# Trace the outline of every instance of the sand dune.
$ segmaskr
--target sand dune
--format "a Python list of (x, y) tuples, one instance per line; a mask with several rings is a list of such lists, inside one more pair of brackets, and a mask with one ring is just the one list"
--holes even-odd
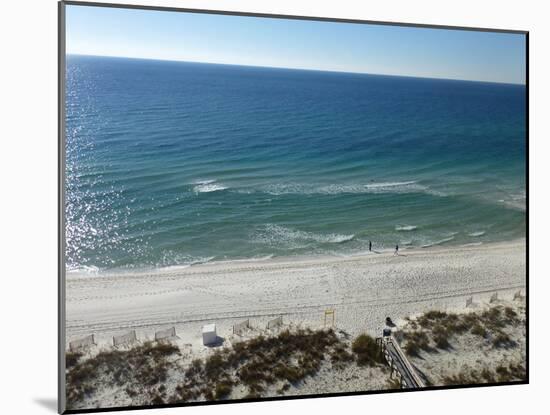
[(338, 257), (269, 259), (264, 261), (211, 263), (179, 269), (160, 270), (155, 272), (93, 276), (69, 276), (66, 283), (67, 295), (67, 341), (94, 333), (100, 344), (109, 344), (111, 336), (135, 328), (139, 338), (152, 338), (155, 330), (176, 326), (179, 342), (201, 349), (200, 326), (206, 322), (216, 322), (219, 336), (228, 337), (234, 324), (248, 317), (254, 327), (265, 328), (265, 323), (274, 316), (282, 315), (285, 323), (302, 324), (321, 328), (325, 309), (335, 309), (336, 326), (354, 335), (365, 331), (375, 335), (381, 332), (386, 315), (396, 319), (433, 308), (450, 310), (464, 308), (466, 298), (471, 296), (485, 302), (495, 290), (503, 298), (526, 285), (526, 256), (525, 239), (515, 241), (475, 246), (406, 250), (400, 257), (390, 253), (370, 254), (344, 258)]

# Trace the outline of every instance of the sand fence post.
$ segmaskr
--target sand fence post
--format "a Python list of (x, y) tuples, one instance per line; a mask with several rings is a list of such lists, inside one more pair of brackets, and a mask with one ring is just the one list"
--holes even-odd
[(137, 341), (137, 337), (136, 332), (135, 330), (131, 330), (131, 331), (125, 334), (117, 336), (113, 336), (113, 346), (116, 347), (124, 345), (128, 345), (133, 343)]
[(335, 310), (333, 309), (326, 309), (324, 313), (324, 326), (326, 329), (327, 323), (327, 318), (331, 318), (331, 323), (330, 327), (334, 327), (335, 321)]
[(167, 329), (158, 331), (155, 332), (155, 341), (168, 340), (176, 337), (176, 332), (175, 327), (172, 327)]
[(283, 325), (283, 318), (284, 317), (280, 316), (276, 318), (268, 321), (266, 328), (268, 330), (279, 327)]
[(235, 335), (242, 336), (243, 332), (250, 328), (250, 323), (249, 319), (248, 319), (234, 325), (233, 326), (233, 334)]
[(96, 345), (95, 338), (95, 334), (90, 335), (80, 339), (75, 340), (69, 343), (69, 349), (71, 352), (75, 352), (79, 350), (83, 349)]

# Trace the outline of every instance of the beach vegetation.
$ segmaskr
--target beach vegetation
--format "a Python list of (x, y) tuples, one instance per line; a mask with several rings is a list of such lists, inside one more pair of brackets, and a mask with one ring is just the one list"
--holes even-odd
[(227, 397), (231, 392), (233, 387), (233, 382), (227, 378), (223, 380), (216, 384), (215, 389), (214, 395), (217, 400), (223, 399)]
[(151, 403), (154, 405), (160, 405), (165, 404), (165, 402), (162, 396), (163, 395), (157, 394), (152, 398)]
[(179, 347), (170, 344), (146, 342), (140, 345), (127, 350), (113, 350), (103, 351), (94, 356), (87, 359), (80, 357), (76, 360), (71, 355), (72, 363), (66, 374), (67, 390), (67, 400), (69, 408), (78, 407), (81, 402), (95, 393), (99, 384), (103, 387), (123, 387), (129, 397), (138, 395), (145, 396), (148, 402), (158, 401), (159, 397), (165, 398), (165, 392), (159, 391), (158, 385), (166, 380), (168, 371), (174, 366), (173, 359), (180, 354)]
[(482, 312), (480, 321), (481, 320), (489, 330), (493, 331), (497, 331), (505, 327), (509, 322), (503, 315), (502, 311), (502, 307), (496, 306)]
[(446, 349), (450, 348), (449, 337), (450, 336), (448, 328), (442, 325), (437, 325), (432, 329), (433, 339), (437, 348), (442, 349)]
[(420, 348), (416, 343), (412, 342), (407, 342), (404, 349), (406, 354), (412, 357), (420, 357)]
[(517, 345), (515, 341), (511, 339), (511, 338), (508, 334), (503, 331), (499, 331), (493, 336), (492, 341), (493, 347), (498, 348), (512, 348), (516, 346)]
[(418, 322), (422, 327), (426, 328), (430, 328), (434, 324), (443, 320), (449, 315), (445, 312), (437, 310), (432, 310), (426, 312), (422, 315), (417, 318)]
[(420, 357), (420, 351), (433, 352), (437, 349), (449, 350), (452, 346), (452, 339), (456, 336), (469, 333), (485, 340), (495, 348), (507, 348), (516, 347), (515, 343), (506, 332), (506, 327), (518, 325), (522, 322), (517, 311), (510, 307), (505, 307), (498, 305), (479, 312), (473, 312), (461, 314), (451, 313), (435, 310), (429, 311), (421, 315), (414, 320), (408, 320), (406, 327), (397, 334), (398, 338), (406, 341), (404, 348), (408, 355), (414, 357)]
[[(222, 399), (229, 395), (234, 385), (238, 384), (246, 386), (248, 390), (248, 398), (258, 397), (270, 386), (282, 382), (284, 390), (303, 381), (306, 377), (315, 375), (325, 360), (329, 360), (333, 363), (344, 364), (353, 360), (353, 356), (347, 350), (347, 344), (338, 338), (333, 329), (323, 330), (298, 329), (294, 331), (285, 330), (274, 336), (259, 336), (246, 341), (235, 343), (232, 347), (220, 349), (202, 361), (194, 360), (186, 370), (184, 383), (177, 388), (178, 400), (196, 400), (202, 397), (208, 400), (211, 393), (213, 399)], [(204, 384), (212, 387), (204, 388)]]
[(475, 335), (480, 337), (485, 338), (487, 337), (487, 331), (481, 324), (477, 323), (472, 327), (471, 332), (471, 333)]
[(383, 354), (381, 348), (377, 344), (375, 339), (370, 336), (366, 334), (362, 334), (355, 339), (352, 344), (352, 350), (356, 356), (357, 361), (358, 365), (365, 365), (374, 366), (377, 364), (382, 364), (385, 362)]
[[(315, 376), (324, 364), (334, 370), (342, 370), (350, 364), (373, 367), (386, 365), (383, 353), (373, 337), (363, 333), (352, 341), (332, 330), (287, 329), (270, 336), (262, 335), (235, 343), (228, 347), (214, 348), (207, 357), (182, 362), (180, 348), (170, 342), (144, 342), (127, 349), (102, 350), (95, 355), (72, 352), (66, 353), (67, 400), (69, 409), (86, 408), (104, 388), (114, 389), (134, 405), (140, 405), (228, 399), (234, 392), (236, 385), (243, 386), (246, 397), (255, 399), (275, 390), (282, 395), (292, 387), (298, 387), (309, 377)], [(408, 357), (421, 357), (422, 352), (432, 353), (438, 350), (449, 350), (460, 343), (456, 336), (464, 334), (481, 338), (483, 347), (497, 349), (517, 346), (507, 327), (525, 323), (515, 309), (499, 305), (482, 311), (459, 314), (436, 311), (429, 311), (414, 319), (409, 319), (405, 326), (395, 333)], [(459, 384), (503, 382), (525, 378), (525, 368), (522, 364), (505, 362), (492, 369), (488, 367), (467, 368), (443, 377), (436, 383)], [(392, 388), (400, 387), (395, 382), (387, 385)], [(178, 381), (169, 383), (171, 375)]]
[(428, 336), (426, 332), (422, 330), (415, 330), (413, 331), (404, 331), (401, 335), (406, 341), (404, 349), (407, 355), (415, 357), (419, 357), (422, 350), (429, 352), (434, 350), (430, 345), (430, 341)]
[(284, 382), (281, 386), (277, 391), (278, 394), (281, 395), (283, 394), (290, 389), (291, 385), (289, 382)]
[(513, 324), (517, 324), (519, 321), (518, 314), (513, 308), (509, 307), (505, 307), (504, 310), (504, 314), (506, 322), (508, 325)]
[(337, 343), (334, 347), (330, 355), (330, 359), (333, 366), (337, 368), (342, 368), (346, 365), (351, 362), (355, 359), (353, 354), (348, 351), (348, 346), (342, 343)]
[(438, 311), (429, 311), (418, 318), (419, 324), (425, 329), (433, 331), (435, 329), (440, 332), (444, 329), (447, 335), (460, 334), (466, 331), (470, 328), (468, 319), (464, 319), (460, 316), (456, 314)]
[(69, 369), (76, 365), (80, 359), (83, 355), (82, 353), (78, 352), (68, 352), (65, 354), (65, 358), (66, 364), (65, 362), (66, 369)]
[[(423, 359), (422, 352), (434, 353), (438, 350), (446, 350), (454, 354), (443, 355), (436, 360), (443, 362), (448, 361), (449, 365), (442, 366), (437, 372), (432, 366), (427, 369), (426, 381), (432, 384), (455, 385), (508, 382), (522, 380), (526, 377), (525, 367), (522, 360), (518, 359), (516, 354), (508, 355), (504, 361), (500, 361), (502, 354), (498, 349), (516, 348), (521, 341), (522, 326), (525, 326), (524, 308), (496, 304), (483, 309), (461, 313), (453, 313), (438, 311), (429, 311), (415, 318), (410, 319), (394, 334), (407, 354), (413, 359)], [(469, 358), (463, 359), (461, 355), (465, 350), (469, 357), (474, 350), (479, 350), (479, 358), (474, 362)], [(425, 370), (424, 363), (420, 360), (413, 362)], [(452, 367), (462, 361), (463, 367), (458, 369)], [(511, 356), (517, 357), (513, 362), (509, 360)]]
[(443, 377), (443, 385), (461, 385), (485, 383), (496, 383), (518, 381), (526, 380), (526, 372), (525, 365), (520, 362), (502, 362), (495, 367), (494, 370), (488, 367), (484, 367), (480, 370), (465, 367), (457, 373)]

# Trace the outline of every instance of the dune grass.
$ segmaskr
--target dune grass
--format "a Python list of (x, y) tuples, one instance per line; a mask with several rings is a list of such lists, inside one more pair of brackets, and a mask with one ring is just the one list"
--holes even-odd
[(236, 343), (232, 347), (219, 350), (205, 360), (195, 360), (185, 372), (185, 381), (175, 389), (177, 394), (171, 398), (176, 402), (205, 399), (226, 399), (236, 385), (245, 386), (248, 391), (248, 398), (258, 398), (271, 385), (280, 385), (278, 391), (283, 392), (290, 387), (317, 373), (325, 359), (338, 366), (352, 361), (353, 357), (347, 350), (347, 345), (338, 338), (332, 329), (313, 331), (309, 329), (300, 329), (293, 332), (286, 330), (273, 337), (259, 336), (253, 339)]
[(352, 350), (356, 356), (357, 363), (363, 366), (365, 365), (374, 366), (378, 364), (384, 364), (385, 360), (381, 349), (376, 343), (375, 339), (370, 336), (366, 334), (362, 334), (355, 339), (352, 344)]
[(443, 377), (443, 385), (461, 385), (485, 383), (496, 383), (518, 381), (526, 380), (526, 369), (524, 365), (519, 363), (506, 362), (502, 362), (493, 370), (486, 367), (480, 370), (466, 368), (457, 374), (450, 376)]
[(517, 312), (510, 307), (505, 307), (498, 305), (480, 312), (472, 312), (463, 314), (449, 313), (442, 311), (429, 311), (412, 320), (408, 321), (406, 328), (398, 333), (398, 337), (405, 341), (404, 350), (410, 357), (420, 357), (421, 352), (433, 353), (439, 350), (452, 350), (453, 337), (470, 333), (489, 343), (495, 348), (513, 348), (517, 346), (506, 331), (508, 327), (522, 323)]
[[(282, 394), (308, 377), (316, 374), (325, 362), (337, 370), (356, 361), (361, 364), (373, 364), (380, 361), (380, 357), (373, 348), (374, 340), (367, 336), (360, 337), (354, 344), (354, 352), (350, 350), (350, 344), (338, 336), (333, 329), (323, 330), (298, 329), (293, 331), (285, 330), (273, 336), (260, 336), (218, 349), (207, 357), (182, 364), (179, 347), (169, 343), (147, 342), (127, 350), (113, 350), (103, 351), (92, 357), (76, 353), (67, 353), (67, 397), (69, 408), (82, 408), (105, 390), (116, 391), (118, 398), (136, 405), (175, 403), (202, 400), (220, 400), (229, 399), (235, 387), (246, 388), (247, 397), (253, 398), (263, 396), (270, 387)], [(167, 382), (169, 375), (172, 382)]]
[(147, 342), (127, 350), (117, 350), (103, 351), (91, 358), (83, 359), (81, 354), (75, 353), (66, 353), (66, 368), (67, 400), (69, 409), (77, 406), (86, 398), (94, 394), (98, 388), (123, 388), (130, 397), (140, 395), (144, 396), (151, 402), (165, 401), (165, 389), (162, 384), (166, 380), (169, 369), (174, 366), (173, 357), (180, 354), (179, 348), (171, 344)]

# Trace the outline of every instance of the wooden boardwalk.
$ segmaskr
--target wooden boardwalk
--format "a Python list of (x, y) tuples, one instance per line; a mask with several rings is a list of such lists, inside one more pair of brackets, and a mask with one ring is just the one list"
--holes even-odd
[(377, 343), (381, 348), (385, 358), (391, 370), (390, 377), (395, 374), (399, 377), (401, 388), (405, 388), (409, 389), (414, 388), (422, 388), (426, 386), (423, 381), (419, 376), (414, 368), (399, 345), (396, 339), (392, 336), (384, 336), (376, 339)]

